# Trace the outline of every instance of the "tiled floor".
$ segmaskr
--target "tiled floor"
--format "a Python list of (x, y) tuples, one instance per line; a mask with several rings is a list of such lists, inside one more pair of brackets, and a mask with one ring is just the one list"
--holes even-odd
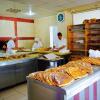
[(28, 100), (27, 95), (27, 84), (25, 83), (26, 84), (22, 84), (11, 88), (6, 90), (0, 91), (0, 100)]

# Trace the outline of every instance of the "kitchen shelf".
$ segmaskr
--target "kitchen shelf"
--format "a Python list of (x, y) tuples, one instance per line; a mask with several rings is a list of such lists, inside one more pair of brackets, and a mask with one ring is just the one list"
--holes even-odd
[(92, 44), (94, 43), (89, 44), (91, 43), (87, 44), (89, 45), (96, 46), (94, 45), (100, 46), (100, 43), (96, 44), (97, 43)]
[(88, 50), (79, 49), (75, 49), (70, 51), (74, 52), (72, 51), (76, 52), (74, 51), (78, 52), (76, 51), (83, 52)]
[(89, 30), (93, 30), (100, 31), (100, 29), (98, 28), (89, 28)]
[(80, 32), (84, 32), (84, 30), (77, 29), (73, 29), (72, 31), (77, 32), (77, 31)]
[(90, 34), (92, 33), (88, 34), (88, 36), (93, 36), (97, 37), (100, 36), (100, 33)]
[[(91, 23), (88, 23), (76, 25), (69, 25), (68, 28), (68, 37), (67, 35), (68, 39), (68, 48), (71, 50), (72, 54), (76, 52), (76, 54), (78, 54), (77, 52), (83, 52), (83, 56), (88, 56), (88, 50), (91, 49), (96, 49), (100, 50), (100, 19), (97, 19), (95, 23), (93, 21), (93, 24), (90, 20)], [(81, 43), (75, 41), (79, 41), (82, 40), (85, 42)]]

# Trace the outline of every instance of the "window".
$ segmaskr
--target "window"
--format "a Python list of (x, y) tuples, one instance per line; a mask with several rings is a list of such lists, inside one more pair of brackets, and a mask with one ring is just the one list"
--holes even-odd
[(95, 10), (86, 12), (78, 13), (73, 14), (73, 23), (74, 25), (78, 24), (82, 24), (85, 19), (92, 19), (93, 18), (100, 19), (100, 10)]

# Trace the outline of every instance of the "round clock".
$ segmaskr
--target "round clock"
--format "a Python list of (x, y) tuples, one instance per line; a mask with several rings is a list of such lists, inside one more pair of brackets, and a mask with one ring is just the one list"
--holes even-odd
[(64, 20), (64, 13), (58, 13), (57, 16), (57, 21), (59, 22), (63, 22)]

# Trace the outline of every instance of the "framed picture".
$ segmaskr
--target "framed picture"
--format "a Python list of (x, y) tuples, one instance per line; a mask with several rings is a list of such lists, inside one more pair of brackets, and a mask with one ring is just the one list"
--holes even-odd
[(57, 16), (57, 21), (59, 22), (63, 22), (65, 18), (65, 17), (64, 13), (58, 13)]

